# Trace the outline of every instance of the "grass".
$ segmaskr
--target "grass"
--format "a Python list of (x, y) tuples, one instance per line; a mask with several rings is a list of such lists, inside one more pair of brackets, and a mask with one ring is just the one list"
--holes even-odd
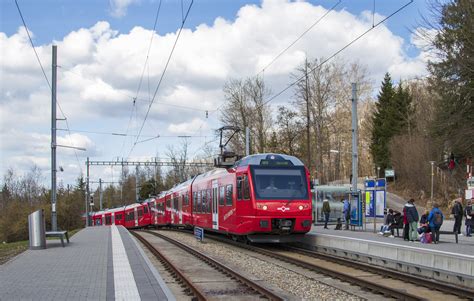
[[(9, 243), (0, 243), (0, 265), (4, 264), (6, 262), (12, 258), (23, 252), (28, 249), (29, 245), (29, 241), (27, 240), (23, 240), (25, 241), (21, 241)], [(75, 234), (81, 230), (83, 229), (81, 228), (77, 229), (75, 229), (68, 232), (70, 238)]]

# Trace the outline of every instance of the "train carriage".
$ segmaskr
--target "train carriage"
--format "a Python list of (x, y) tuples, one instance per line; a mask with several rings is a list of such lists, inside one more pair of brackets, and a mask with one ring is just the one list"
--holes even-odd
[(194, 225), (207, 229), (228, 234), (237, 237), (244, 236), (251, 240), (270, 241), (278, 241), (283, 235), (308, 232), (311, 227), (311, 196), (309, 178), (309, 173), (300, 160), (291, 156), (272, 154), (259, 154), (246, 157), (236, 163), (233, 168), (227, 169), (220, 168), (198, 176), (194, 179), (191, 189), (193, 197), (193, 216)]

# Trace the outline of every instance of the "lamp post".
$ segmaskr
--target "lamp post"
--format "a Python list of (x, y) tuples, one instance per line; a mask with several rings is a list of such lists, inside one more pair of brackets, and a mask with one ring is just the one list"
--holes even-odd
[(380, 168), (381, 170), (380, 166), (377, 166), (377, 178), (380, 178)]
[(435, 161), (430, 161), (431, 167), (431, 193), (430, 200), (432, 206), (433, 203), (433, 199), (434, 183), (434, 165)]

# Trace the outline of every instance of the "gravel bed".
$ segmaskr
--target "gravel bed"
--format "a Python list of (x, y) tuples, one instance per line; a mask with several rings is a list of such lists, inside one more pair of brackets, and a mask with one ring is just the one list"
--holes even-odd
[(248, 254), (239, 252), (239, 249), (219, 242), (207, 240), (207, 243), (199, 243), (193, 236), (186, 234), (167, 231), (158, 231), (161, 233), (186, 244), (201, 251), (204, 251), (211, 256), (227, 264), (235, 266), (246, 273), (264, 281), (304, 300), (364, 300), (356, 296), (351, 295), (335, 287), (324, 284), (313, 278), (308, 277), (267, 261), (262, 260), (248, 255)]

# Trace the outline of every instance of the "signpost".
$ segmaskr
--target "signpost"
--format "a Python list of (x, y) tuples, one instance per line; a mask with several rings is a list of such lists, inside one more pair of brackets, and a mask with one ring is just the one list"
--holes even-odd
[(202, 242), (204, 238), (204, 229), (199, 227), (194, 227), (194, 235), (196, 238), (198, 240)]

